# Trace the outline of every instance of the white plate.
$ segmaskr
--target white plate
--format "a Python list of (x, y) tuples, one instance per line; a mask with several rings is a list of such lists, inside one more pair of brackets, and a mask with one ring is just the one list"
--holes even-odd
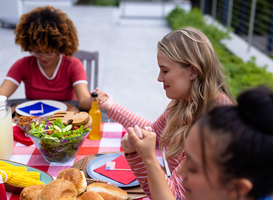
[(123, 184), (105, 176), (98, 173), (94, 171), (95, 169), (104, 165), (108, 161), (113, 160), (119, 156), (121, 155), (125, 155), (122, 153), (116, 153), (112, 154), (106, 154), (98, 157), (89, 162), (86, 169), (87, 173), (91, 178), (104, 181), (109, 182), (119, 187), (129, 187), (138, 186), (139, 184), (138, 180), (136, 179), (127, 185)]
[[(34, 101), (29, 101), (22, 103), (16, 107), (16, 111), (19, 115), (26, 116), (44, 116), (51, 115), (58, 111), (66, 111), (67, 109), (67, 108), (66, 104), (63, 103), (58, 101), (50, 100), (32, 100)], [(38, 103), (40, 102), (49, 106), (52, 106), (56, 108), (57, 109), (51, 112), (44, 113), (38, 114), (29, 114), (29, 112), (25, 112), (19, 109), (20, 108), (24, 108), (28, 106), (34, 105), (34, 104)]]

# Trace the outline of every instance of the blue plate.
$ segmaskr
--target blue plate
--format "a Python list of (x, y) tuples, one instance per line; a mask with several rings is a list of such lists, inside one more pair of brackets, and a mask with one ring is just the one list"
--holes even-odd
[[(50, 100), (31, 100), (33, 101), (28, 101), (23, 103), (19, 105), (15, 108), (16, 113), (23, 116), (45, 116), (52, 115), (57, 111), (66, 111), (67, 109), (67, 108), (66, 104), (58, 101)], [(41, 110), (42, 108), (42, 104), (43, 106), (43, 113), (30, 114), (30, 110)]]
[(87, 173), (91, 178), (108, 182), (113, 184), (119, 187), (129, 187), (138, 186), (139, 184), (138, 180), (137, 179), (133, 181), (127, 185), (121, 183), (113, 180), (109, 178), (94, 171), (97, 168), (102, 166), (106, 164), (107, 161), (111, 161), (121, 155), (125, 155), (122, 153), (116, 153), (114, 154), (106, 154), (98, 157), (89, 162), (86, 169)]
[[(35, 171), (40, 172), (40, 181), (41, 181), (45, 184), (49, 183), (49, 182), (53, 181), (53, 177), (47, 173), (38, 169), (19, 163), (7, 160), (1, 159), (0, 160), (8, 163), (14, 166), (23, 166), (27, 168), (27, 171)], [(25, 188), (23, 187), (17, 186), (5, 183), (5, 187), (6, 191), (8, 191), (14, 193), (20, 194), (20, 192)]]

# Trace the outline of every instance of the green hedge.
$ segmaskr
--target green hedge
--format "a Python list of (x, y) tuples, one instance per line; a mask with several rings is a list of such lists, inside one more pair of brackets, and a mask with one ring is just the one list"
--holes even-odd
[(245, 63), (239, 58), (229, 52), (220, 42), (221, 39), (228, 37), (228, 31), (224, 32), (219, 30), (213, 25), (207, 25), (204, 21), (202, 13), (196, 8), (192, 9), (188, 12), (180, 8), (176, 7), (167, 17), (167, 20), (172, 29), (176, 29), (184, 27), (194, 27), (202, 31), (209, 39), (214, 47), (220, 61), (227, 73), (227, 77), (229, 78), (229, 89), (234, 99), (236, 99), (237, 95), (244, 90), (250, 88), (257, 86), (262, 85), (269, 87), (273, 90), (273, 74), (266, 71), (266, 66), (260, 67), (255, 64), (255, 58), (252, 58), (252, 60), (246, 63)]

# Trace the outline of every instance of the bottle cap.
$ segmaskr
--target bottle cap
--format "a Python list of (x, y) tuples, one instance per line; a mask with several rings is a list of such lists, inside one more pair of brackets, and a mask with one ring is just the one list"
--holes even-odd
[(7, 97), (2, 95), (0, 95), (0, 107), (8, 105), (7, 104)]
[(92, 97), (98, 97), (98, 93), (94, 92), (92, 93)]

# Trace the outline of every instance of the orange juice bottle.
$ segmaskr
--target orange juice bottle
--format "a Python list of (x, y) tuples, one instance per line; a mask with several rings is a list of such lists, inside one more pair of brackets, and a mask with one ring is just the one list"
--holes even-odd
[(98, 94), (94, 92), (92, 94), (92, 106), (89, 112), (89, 114), (91, 117), (93, 121), (91, 130), (89, 134), (89, 139), (93, 140), (97, 140), (101, 139), (101, 112), (98, 106)]

